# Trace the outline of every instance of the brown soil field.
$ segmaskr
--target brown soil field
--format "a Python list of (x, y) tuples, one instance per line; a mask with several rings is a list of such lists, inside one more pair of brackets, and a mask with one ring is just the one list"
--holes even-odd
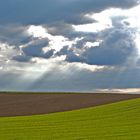
[(67, 111), (84, 108), (111, 103), (136, 98), (140, 98), (140, 94), (118, 94), (110, 93), (112, 94), (106, 93), (93, 93), (95, 94), (88, 93), (70, 94), (72, 93), (66, 94), (68, 93), (60, 94), (62, 93), (40, 94), (36, 93), (34, 94), (30, 93), (26, 94), (2, 93), (0, 93), (0, 117), (13, 116), (22, 116), (33, 115), (46, 114), (50, 113)]

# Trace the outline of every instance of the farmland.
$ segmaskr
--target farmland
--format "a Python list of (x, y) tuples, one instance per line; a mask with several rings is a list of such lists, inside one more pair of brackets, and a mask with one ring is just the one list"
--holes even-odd
[(80, 109), (78, 110), (55, 113), (40, 115), (27, 116), (15, 117), (0, 117), (0, 139), (5, 140), (64, 140), (115, 140), (136, 140), (140, 139), (140, 102), (140, 98), (135, 99), (102, 105), (93, 107), (89, 107), (85, 109)]

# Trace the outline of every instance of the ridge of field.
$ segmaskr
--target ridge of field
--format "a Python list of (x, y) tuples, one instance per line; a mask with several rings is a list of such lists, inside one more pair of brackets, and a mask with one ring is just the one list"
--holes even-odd
[(59, 113), (54, 113), (46, 115), (40, 115), (21, 117), (4, 117), (0, 118), (0, 139), (5, 140), (139, 140), (140, 138), (140, 98), (136, 99), (125, 101), (94, 107), (74, 111), (70, 111)]

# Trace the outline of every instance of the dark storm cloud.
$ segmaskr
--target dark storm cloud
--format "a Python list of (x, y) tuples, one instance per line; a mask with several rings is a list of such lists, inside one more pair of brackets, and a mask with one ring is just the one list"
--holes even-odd
[(0, 24), (15, 24), (13, 23), (19, 24), (17, 23), (24, 24), (42, 24), (51, 23), (55, 22), (62, 21), (74, 24), (78, 24), (87, 22), (91, 22), (91, 20), (83, 17), (84, 14), (92, 12), (98, 12), (111, 7), (128, 8), (129, 8), (136, 5), (137, 4), (137, 0), (116, 0), (118, 1), (110, 0), (66, 0), (68, 1), (60, 0), (33, 0), (28, 1), (26, 0), (15, 0), (11, 1), (7, 0), (1, 0), (0, 3), (0, 15), (1, 19), (0, 20)]

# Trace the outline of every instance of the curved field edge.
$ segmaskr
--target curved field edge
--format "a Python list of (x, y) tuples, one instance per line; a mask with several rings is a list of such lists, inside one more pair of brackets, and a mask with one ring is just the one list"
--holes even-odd
[(0, 139), (5, 140), (42, 140), (115, 140), (113, 139), (120, 140), (136, 140), (140, 139), (140, 99), (135, 99), (111, 104), (99, 106), (91, 108), (83, 109), (75, 111), (71, 111), (59, 113), (50, 114), (46, 115), (42, 115), (22, 117), (0, 118)]

